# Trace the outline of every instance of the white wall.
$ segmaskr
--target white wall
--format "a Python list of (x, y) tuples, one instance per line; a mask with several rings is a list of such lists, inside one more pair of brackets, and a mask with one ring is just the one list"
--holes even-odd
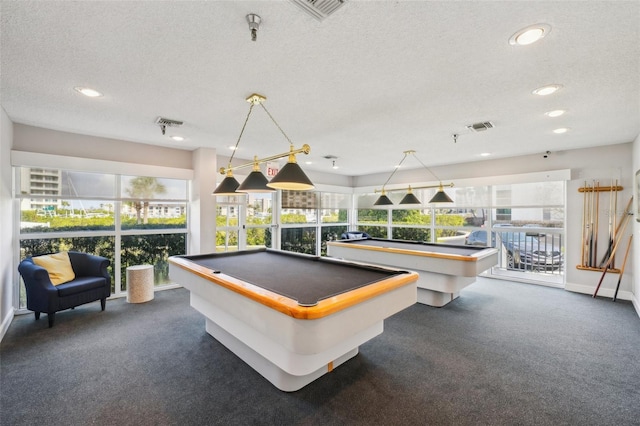
[(58, 131), (15, 123), (12, 150), (82, 158), (131, 163), (188, 169), (192, 169), (192, 151), (167, 148), (118, 140)]
[(14, 287), (17, 271), (17, 266), (14, 261), (13, 244), (14, 240), (13, 231), (12, 180), (12, 169), (10, 163), (10, 153), (13, 136), (13, 126), (4, 109), (0, 108), (0, 168), (1, 172), (0, 183), (0, 341), (8, 328), (13, 318)]

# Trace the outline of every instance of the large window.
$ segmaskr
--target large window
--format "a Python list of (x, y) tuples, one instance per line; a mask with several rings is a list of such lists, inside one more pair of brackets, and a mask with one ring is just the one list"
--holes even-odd
[[(68, 250), (87, 252), (103, 256), (111, 260), (112, 292), (116, 295), (126, 292), (126, 267), (141, 264), (154, 264), (155, 282), (158, 287), (169, 283), (167, 257), (186, 253), (188, 185), (187, 180), (140, 176), (127, 176), (99, 173), (90, 173), (67, 170), (22, 167), (16, 169), (15, 199), (19, 201), (20, 217), (20, 259), (32, 255)], [(21, 284), (21, 302), (24, 298), (24, 290)]]
[(434, 196), (434, 189), (414, 190), (415, 195), (423, 201), (423, 205), (399, 205), (404, 192), (387, 193), (394, 205), (381, 207), (373, 205), (378, 194), (361, 194), (356, 197), (357, 229), (375, 237), (465, 245), (494, 246), (500, 250), (499, 264), (490, 273), (552, 284), (561, 284), (564, 268), (564, 215), (565, 181), (558, 181), (448, 188), (447, 192), (454, 203), (428, 205), (425, 201)]
[(245, 207), (246, 211), (245, 218), (246, 248), (248, 249), (265, 247), (272, 248), (272, 240), (271, 227), (273, 219), (273, 197), (272, 193), (250, 193), (246, 195)]
[(351, 200), (351, 194), (317, 191), (281, 191), (281, 211), (280, 215), (281, 227), (281, 250), (317, 255), (326, 255), (326, 242), (337, 239), (348, 230), (349, 218), (348, 212), (350, 208)]
[(388, 238), (389, 212), (387, 209), (378, 209), (374, 207), (374, 203), (377, 197), (369, 194), (361, 194), (357, 196), (356, 200), (357, 212), (356, 210), (357, 229), (358, 231), (365, 232), (372, 237), (381, 238)]

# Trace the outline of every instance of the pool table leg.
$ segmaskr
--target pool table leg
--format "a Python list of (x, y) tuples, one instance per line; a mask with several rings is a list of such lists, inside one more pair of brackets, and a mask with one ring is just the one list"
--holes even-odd
[(280, 368), (219, 326), (212, 319), (206, 318), (206, 331), (213, 337), (221, 343), (280, 390), (287, 392), (292, 392), (298, 390), (352, 358), (358, 354), (359, 348), (357, 347), (334, 360), (327, 365), (309, 374), (299, 376), (290, 374)]

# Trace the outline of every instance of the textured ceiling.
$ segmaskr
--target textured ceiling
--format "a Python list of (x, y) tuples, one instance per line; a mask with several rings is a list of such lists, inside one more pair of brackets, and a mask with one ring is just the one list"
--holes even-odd
[[(413, 149), (426, 165), (435, 166), (481, 160), (481, 152), (490, 152), (496, 158), (630, 142), (640, 133), (640, 1), (531, 1), (350, 1), (321, 23), (286, 1), (81, 1), (54, 2), (1, 1), (1, 103), (13, 122), (79, 133), (187, 149), (210, 147), (227, 156), (238, 138), (249, 107), (244, 98), (255, 92), (267, 96), (266, 107), (296, 147), (308, 143), (312, 153), (299, 159), (304, 168), (354, 176), (391, 170), (406, 150)], [(248, 124), (236, 156), (242, 158), (264, 157), (288, 150), (289, 144), (261, 108), (256, 107)], [(551, 32), (537, 44), (515, 47), (507, 39), (519, 29), (540, 22), (551, 25)], [(562, 90), (548, 97), (532, 96), (531, 90), (550, 83), (563, 84)], [(184, 121), (180, 129), (169, 128), (164, 137), (155, 122), (158, 116)], [(246, 14), (259, 14), (263, 20), (254, 43), (251, 39)], [(88, 86), (105, 93), (101, 98), (89, 99), (73, 91), (74, 86)], [(481, 133), (470, 132), (465, 125), (490, 120), (496, 127)], [(548, 118), (543, 113), (560, 108), (568, 110), (563, 117)], [(335, 155), (340, 168), (334, 171), (326, 155)], [(185, 137), (185, 142), (175, 142), (168, 137), (176, 133)], [(558, 136), (551, 130), (568, 126), (569, 132)], [(460, 134), (455, 144), (452, 133)]]

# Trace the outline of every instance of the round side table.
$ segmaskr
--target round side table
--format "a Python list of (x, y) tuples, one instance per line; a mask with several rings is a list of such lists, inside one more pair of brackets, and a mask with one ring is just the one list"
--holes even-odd
[(127, 301), (130, 303), (143, 303), (154, 299), (154, 269), (153, 265), (135, 265), (126, 268)]

